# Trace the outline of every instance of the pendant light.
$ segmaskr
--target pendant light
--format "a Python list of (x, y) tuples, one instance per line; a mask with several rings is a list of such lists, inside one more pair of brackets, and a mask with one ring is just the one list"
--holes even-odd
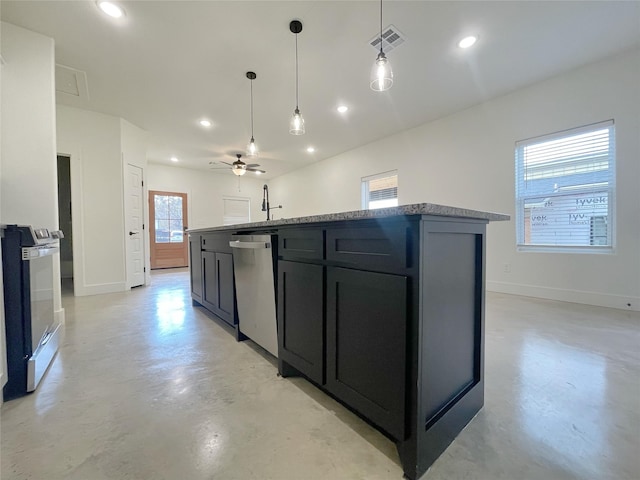
[(289, 28), (291, 32), (295, 34), (295, 57), (296, 79), (296, 107), (290, 121), (289, 133), (293, 135), (303, 135), (305, 132), (305, 126), (304, 119), (299, 111), (298, 100), (298, 55), (297, 36), (302, 30), (302, 23), (296, 19), (290, 22)]
[(380, 0), (380, 51), (376, 59), (371, 72), (370, 83), (370, 87), (375, 91), (385, 91), (391, 88), (393, 81), (393, 74), (391, 66), (383, 51), (382, 26), (382, 0)]
[(252, 87), (253, 81), (256, 77), (256, 73), (250, 71), (246, 73), (246, 77), (250, 80), (251, 87), (250, 94), (250, 105), (251, 133), (251, 137), (246, 149), (246, 157), (253, 158), (258, 157), (258, 149), (254, 139), (253, 122), (253, 91)]

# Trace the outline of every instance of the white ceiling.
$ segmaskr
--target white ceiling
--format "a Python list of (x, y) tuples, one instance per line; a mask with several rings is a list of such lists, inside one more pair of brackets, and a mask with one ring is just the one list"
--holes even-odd
[[(235, 152), (243, 152), (250, 136), (249, 107), (250, 84), (244, 73), (251, 70), (258, 74), (254, 84), (254, 131), (261, 154), (258, 160), (269, 178), (452, 113), (582, 65), (640, 45), (640, 1), (384, 1), (384, 25), (394, 24), (406, 37), (406, 42), (388, 54), (395, 76), (394, 87), (386, 93), (372, 92), (367, 82), (376, 51), (367, 43), (379, 31), (379, 1), (120, 1), (127, 14), (121, 21), (104, 16), (93, 1), (2, 1), (0, 13), (2, 20), (55, 38), (56, 63), (85, 72), (89, 99), (58, 93), (57, 102), (121, 117), (150, 132), (149, 161), (171, 165), (170, 156), (178, 156), (180, 166), (208, 169), (210, 161), (233, 161)], [(287, 124), (295, 106), (294, 36), (287, 28), (291, 19), (300, 19), (305, 27), (298, 37), (300, 76), (300, 109), (306, 121), (307, 135), (291, 136)], [(470, 50), (460, 50), (455, 43), (468, 34), (478, 34), (481, 40)], [(335, 107), (342, 102), (351, 108), (346, 115), (339, 114)], [(214, 123), (208, 130), (199, 126), (198, 121), (206, 117)], [(305, 151), (309, 144), (318, 150), (312, 155)]]

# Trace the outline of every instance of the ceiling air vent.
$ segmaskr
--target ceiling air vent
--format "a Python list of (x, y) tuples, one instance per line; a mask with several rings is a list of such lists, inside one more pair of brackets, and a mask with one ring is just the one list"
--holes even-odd
[[(390, 25), (382, 30), (382, 43), (383, 51), (387, 53), (398, 47), (400, 45), (405, 42), (406, 38), (394, 25)], [(380, 52), (380, 34), (378, 33), (371, 39), (369, 43), (376, 51)]]
[(86, 72), (75, 69), (64, 65), (56, 64), (55, 75), (56, 89), (56, 93), (60, 93), (80, 99), (84, 100), (88, 100), (88, 93)]

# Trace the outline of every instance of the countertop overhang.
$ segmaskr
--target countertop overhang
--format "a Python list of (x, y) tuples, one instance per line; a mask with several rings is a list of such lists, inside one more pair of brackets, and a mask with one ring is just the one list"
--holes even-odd
[(511, 220), (509, 215), (427, 203), (421, 203), (369, 210), (361, 210), (317, 215), (247, 223), (213, 227), (189, 229), (187, 233), (194, 233), (207, 231), (218, 231), (274, 228), (284, 226), (331, 222), (349, 220), (359, 220), (421, 215), (425, 215), (482, 220), (487, 222)]

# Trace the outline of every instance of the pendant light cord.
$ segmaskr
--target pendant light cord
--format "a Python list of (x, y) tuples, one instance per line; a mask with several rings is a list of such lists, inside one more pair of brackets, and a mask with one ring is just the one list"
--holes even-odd
[(383, 23), (383, 8), (382, 1), (384, 0), (381, 0), (380, 3), (380, 51), (383, 55), (383, 49), (382, 35)]
[(253, 131), (254, 133), (253, 126), (253, 92), (252, 87), (253, 81), (251, 78), (250, 85), (251, 85), (250, 90), (251, 94), (250, 95), (251, 102), (250, 100), (251, 118), (251, 137), (253, 140), (254, 136)]
[(298, 47), (297, 38), (298, 34), (296, 32), (295, 37), (295, 46), (296, 66), (296, 110), (299, 110), (298, 91), (299, 88), (298, 83)]

